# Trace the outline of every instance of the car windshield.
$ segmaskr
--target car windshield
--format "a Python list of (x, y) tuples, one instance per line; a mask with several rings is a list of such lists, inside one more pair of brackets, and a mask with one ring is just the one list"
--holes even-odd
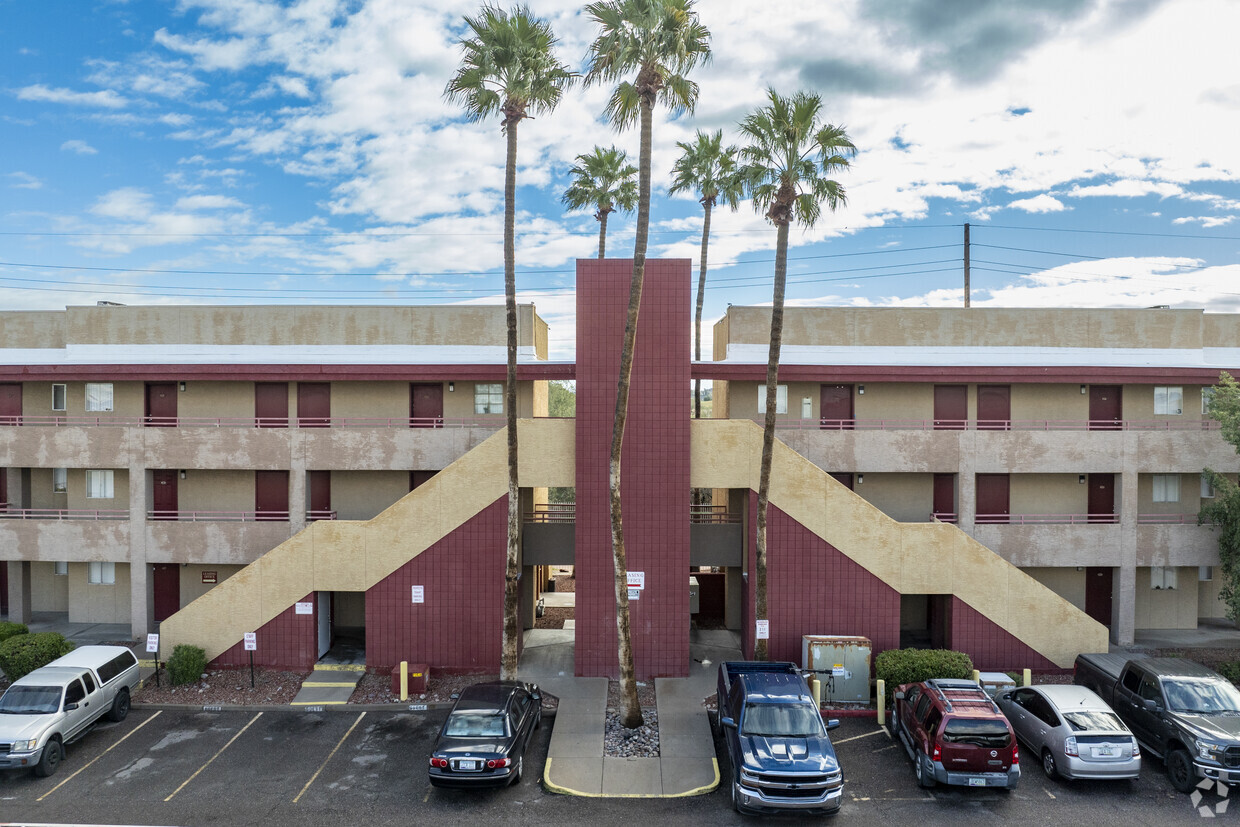
[(1194, 714), (1240, 713), (1240, 693), (1233, 684), (1217, 679), (1177, 679), (1163, 681), (1169, 709), (1176, 712)]
[(1082, 710), (1084, 711), (1063, 712), (1063, 716), (1073, 731), (1093, 731), (1126, 732), (1127, 728), (1114, 713), (1096, 710)]
[(943, 740), (948, 743), (960, 743), (992, 748), (1005, 747), (1009, 745), (1009, 732), (1003, 720), (954, 718), (948, 721), (943, 733)]
[(824, 733), (821, 717), (812, 707), (804, 704), (746, 704), (741, 731), (742, 735), (774, 737), (806, 737), (819, 736)]
[(445, 729), (445, 735), (452, 737), (505, 737), (505, 720), (503, 715), (456, 712), (449, 716)]
[(61, 698), (61, 687), (53, 687), (21, 685), (10, 687), (0, 699), (0, 714), (48, 714), (58, 712)]

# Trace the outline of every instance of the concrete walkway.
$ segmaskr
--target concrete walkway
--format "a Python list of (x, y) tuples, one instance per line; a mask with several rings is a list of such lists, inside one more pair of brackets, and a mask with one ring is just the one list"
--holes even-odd
[(365, 671), (365, 666), (361, 664), (334, 664), (319, 662), (303, 683), (298, 693), (290, 703), (294, 706), (311, 706), (342, 705), (347, 703)]

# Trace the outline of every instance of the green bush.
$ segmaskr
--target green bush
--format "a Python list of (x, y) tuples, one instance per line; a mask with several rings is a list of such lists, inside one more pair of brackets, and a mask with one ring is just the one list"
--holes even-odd
[(934, 678), (968, 679), (972, 677), (973, 664), (966, 654), (949, 650), (900, 649), (883, 651), (875, 660), (876, 678), (884, 681), (889, 698), (893, 696), (897, 687), (903, 684), (918, 682)]
[(178, 685), (196, 682), (206, 670), (207, 662), (206, 653), (202, 648), (186, 644), (181, 644), (176, 646), (166, 664), (171, 685)]
[(62, 634), (51, 632), (18, 634), (0, 643), (0, 668), (11, 681), (15, 681), (29, 673), (72, 651), (76, 645), (64, 638)]
[(8, 639), (17, 635), (30, 633), (28, 627), (21, 623), (7, 622), (0, 622), (0, 643)]
[(1217, 672), (1233, 683), (1240, 685), (1240, 662), (1233, 661), (1218, 664)]

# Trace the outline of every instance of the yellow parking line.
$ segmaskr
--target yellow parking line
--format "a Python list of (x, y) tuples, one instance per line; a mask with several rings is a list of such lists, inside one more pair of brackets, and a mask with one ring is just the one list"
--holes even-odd
[(341, 681), (337, 682), (319, 681), (306, 681), (300, 686), (305, 687), (356, 687), (357, 681)]
[(255, 722), (263, 713), (259, 712), (239, 731), (214, 755), (192, 775), (168, 796), (164, 799), (165, 803), (169, 801), (204, 770)]
[(862, 738), (868, 737), (885, 732), (885, 729), (877, 729), (877, 730), (860, 735), (841, 740), (832, 740), (833, 745), (837, 745), (861, 739)]
[(321, 773), (331, 759), (360, 722), (365, 716), (367, 712), (363, 711), (329, 754), (322, 764), (294, 799), (292, 803), (298, 803), (300, 799)]
[(290, 702), (290, 706), (314, 706), (337, 705), (343, 705), (349, 702), (342, 700), (324, 700), (322, 701), (296, 701)]
[(64, 779), (54, 787), (35, 801), (41, 801), (66, 784), (132, 735), (161, 714), (163, 710), (159, 710), (144, 721), (105, 750), (98, 756)]

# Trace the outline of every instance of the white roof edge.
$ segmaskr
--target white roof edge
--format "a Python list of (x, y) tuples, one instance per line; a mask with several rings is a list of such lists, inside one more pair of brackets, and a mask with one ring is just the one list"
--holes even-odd
[[(255, 345), (70, 345), (64, 348), (0, 348), (0, 365), (56, 365), (60, 366), (112, 364), (135, 365), (166, 364), (208, 364), (251, 365), (259, 364), (340, 365), (378, 364), (393, 365), (448, 365), (507, 364), (506, 346), (335, 345), (277, 346)], [(542, 363), (532, 346), (518, 347), (518, 363)]]
[[(781, 347), (781, 365), (1001, 367), (1133, 367), (1224, 368), (1240, 365), (1240, 348), (1199, 348), (1193, 349), (1123, 348), (1013, 347), (933, 347), (881, 346), (863, 347), (794, 345)], [(768, 344), (728, 344), (726, 360), (711, 364), (750, 365), (766, 365), (768, 358)]]

